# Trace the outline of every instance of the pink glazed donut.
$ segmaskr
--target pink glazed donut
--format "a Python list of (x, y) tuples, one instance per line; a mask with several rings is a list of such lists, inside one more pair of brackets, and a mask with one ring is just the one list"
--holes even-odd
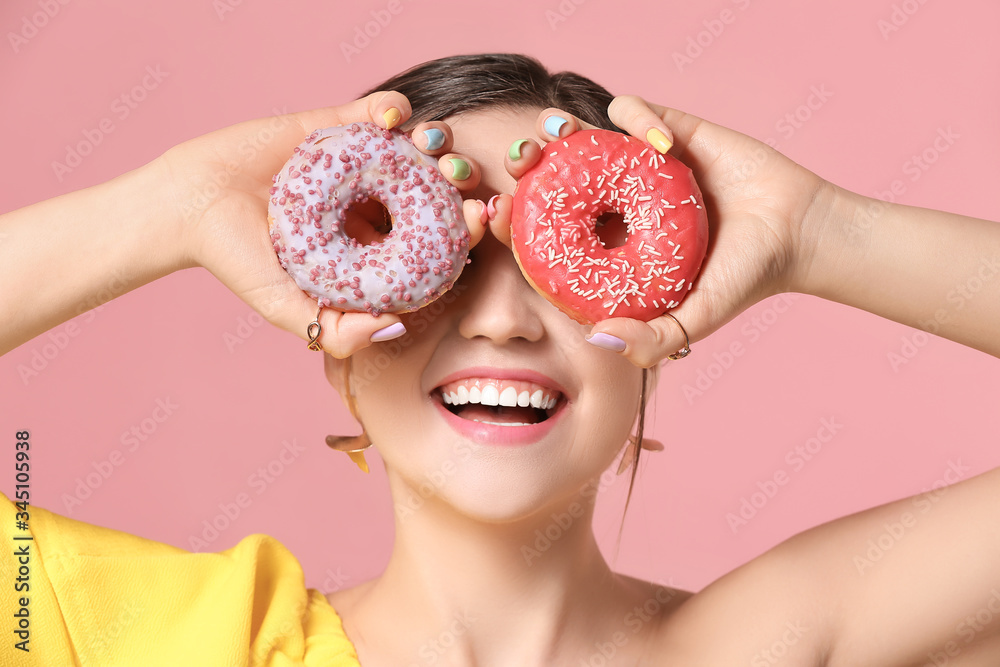
[[(268, 210), (270, 234), (279, 261), (300, 288), (316, 299), (320, 306), (347, 312), (406, 312), (416, 310), (436, 299), (451, 288), (467, 262), (470, 237), (463, 218), (461, 193), (439, 172), (434, 161), (418, 151), (407, 135), (366, 122), (314, 131), (294, 151), (293, 156), (273, 179)], [(379, 242), (363, 245), (344, 230), (347, 209), (371, 198), (380, 201), (392, 216), (393, 229)]]

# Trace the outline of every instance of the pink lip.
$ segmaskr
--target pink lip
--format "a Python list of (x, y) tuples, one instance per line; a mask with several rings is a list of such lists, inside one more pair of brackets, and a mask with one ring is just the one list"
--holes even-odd
[(506, 380), (521, 380), (533, 382), (559, 391), (563, 396), (554, 414), (546, 420), (537, 424), (521, 426), (504, 426), (466, 420), (451, 413), (437, 397), (433, 399), (436, 407), (448, 425), (465, 437), (479, 444), (499, 446), (521, 446), (533, 444), (544, 437), (558, 422), (567, 408), (568, 398), (567, 392), (551, 378), (540, 373), (525, 369), (506, 369), (491, 367), (475, 367), (464, 369), (446, 376), (435, 385), (435, 389), (451, 382), (471, 377), (482, 377)]
[(521, 426), (504, 426), (466, 420), (453, 414), (439, 401), (434, 401), (436, 407), (448, 424), (460, 434), (478, 444), (504, 446), (520, 446), (532, 444), (544, 437), (557, 423), (566, 409), (565, 401), (560, 405), (554, 415), (543, 422), (537, 424)]
[(455, 381), (475, 377), (493, 378), (503, 380), (521, 380), (536, 383), (557, 390), (565, 396), (569, 395), (561, 385), (551, 378), (538, 372), (526, 369), (510, 369), (491, 367), (472, 367), (450, 374), (437, 382), (434, 389)]

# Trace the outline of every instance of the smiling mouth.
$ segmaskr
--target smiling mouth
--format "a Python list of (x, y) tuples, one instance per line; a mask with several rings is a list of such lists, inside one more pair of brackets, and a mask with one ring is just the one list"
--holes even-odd
[(562, 406), (564, 397), (558, 390), (531, 382), (503, 380), (488, 378), (465, 378), (437, 388), (434, 393), (449, 412), (463, 419), (488, 424), (504, 426), (527, 426), (544, 422), (555, 414)]

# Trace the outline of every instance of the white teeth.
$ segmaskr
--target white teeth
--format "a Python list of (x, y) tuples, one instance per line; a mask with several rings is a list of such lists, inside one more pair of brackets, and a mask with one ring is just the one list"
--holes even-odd
[[(488, 406), (495, 406), (499, 405), (499, 393), (496, 387), (492, 385), (487, 385), (481, 389), (481, 393), (480, 404)], [(471, 398), (471, 391), (470, 393), (470, 400)]]
[(496, 384), (487, 384), (481, 387), (475, 386), (469, 387), (458, 385), (454, 391), (441, 393), (443, 403), (447, 405), (464, 405), (472, 403), (488, 406), (521, 407), (531, 407), (544, 410), (552, 409), (558, 402), (557, 398), (546, 394), (542, 389), (538, 389), (531, 393), (527, 390), (522, 390), (519, 394), (514, 386), (506, 386), (502, 392)]
[(530, 406), (536, 408), (542, 408), (543, 393), (540, 389), (532, 393), (530, 397)]
[(517, 404), (517, 392), (515, 388), (509, 386), (499, 395), (499, 405), (509, 407), (515, 407)]

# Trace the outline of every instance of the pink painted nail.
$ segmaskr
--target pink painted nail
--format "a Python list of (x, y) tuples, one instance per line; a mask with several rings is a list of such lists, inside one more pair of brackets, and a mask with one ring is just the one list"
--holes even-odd
[(500, 195), (495, 195), (489, 199), (487, 206), (487, 210), (490, 221), (495, 218), (497, 212), (495, 207), (494, 202)]
[(612, 335), (604, 333), (597, 333), (586, 336), (587, 342), (599, 348), (615, 352), (621, 352), (625, 350), (626, 344), (624, 340)]
[(481, 210), (480, 215), (480, 222), (485, 226), (488, 222), (489, 218), (488, 217), (487, 205), (480, 200), (476, 200), (479, 205)]
[(397, 338), (405, 334), (406, 332), (405, 326), (400, 321), (374, 332), (370, 338), (370, 342), (383, 342)]

